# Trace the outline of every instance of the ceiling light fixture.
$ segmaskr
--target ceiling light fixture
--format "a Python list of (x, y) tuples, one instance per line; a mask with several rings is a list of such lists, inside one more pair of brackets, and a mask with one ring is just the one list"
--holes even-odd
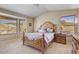
[(39, 6), (39, 4), (34, 4), (34, 6)]

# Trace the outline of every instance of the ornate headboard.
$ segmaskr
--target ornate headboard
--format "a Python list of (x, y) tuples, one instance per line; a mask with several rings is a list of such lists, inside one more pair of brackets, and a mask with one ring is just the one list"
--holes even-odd
[(56, 25), (49, 21), (47, 21), (41, 25), (40, 28), (47, 29), (45, 28), (50, 28), (54, 31), (52, 32), (56, 32)]

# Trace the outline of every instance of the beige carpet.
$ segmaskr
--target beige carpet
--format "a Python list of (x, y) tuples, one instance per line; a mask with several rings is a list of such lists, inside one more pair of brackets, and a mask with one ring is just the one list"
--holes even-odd
[[(3, 36), (0, 36), (1, 40), (0, 38), (0, 54), (38, 54), (42, 53), (40, 52), (39, 51), (27, 46), (23, 46), (22, 44), (22, 40), (18, 39), (16, 38), (18, 37), (12, 36), (8, 37), (10, 36), (7, 37), (6, 35), (4, 39)], [(65, 45), (64, 44), (54, 43), (56, 42), (52, 43), (52, 44), (47, 50), (45, 53), (48, 54), (71, 54), (72, 48), (71, 41), (67, 41), (69, 42)], [(72, 37), (68, 37), (67, 40), (70, 40), (71, 38)], [(9, 39), (8, 40), (8, 38), (9, 38)]]

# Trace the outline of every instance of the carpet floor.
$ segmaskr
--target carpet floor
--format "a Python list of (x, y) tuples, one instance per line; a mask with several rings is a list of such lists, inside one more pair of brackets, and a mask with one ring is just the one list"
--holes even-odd
[[(26, 46), (22, 44), (22, 40), (17, 38), (17, 37), (14, 36), (10, 37), (12, 36), (8, 37), (10, 36), (5, 36), (5, 38), (2, 37), (4, 36), (0, 36), (0, 54), (40, 54), (42, 53), (37, 50), (30, 47)], [(67, 37), (67, 44), (66, 45), (54, 42), (53, 42), (45, 52), (45, 54), (71, 54), (72, 52), (71, 38), (72, 37)]]

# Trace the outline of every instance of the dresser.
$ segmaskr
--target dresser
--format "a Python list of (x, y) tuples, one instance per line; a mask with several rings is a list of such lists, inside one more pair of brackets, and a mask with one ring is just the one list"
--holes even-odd
[(66, 44), (66, 34), (56, 33), (55, 36), (55, 40), (54, 41), (58, 43), (65, 44)]
[(72, 53), (76, 53), (79, 54), (79, 35), (75, 34), (73, 34), (72, 37), (73, 37), (72, 44), (73, 50), (72, 48)]

